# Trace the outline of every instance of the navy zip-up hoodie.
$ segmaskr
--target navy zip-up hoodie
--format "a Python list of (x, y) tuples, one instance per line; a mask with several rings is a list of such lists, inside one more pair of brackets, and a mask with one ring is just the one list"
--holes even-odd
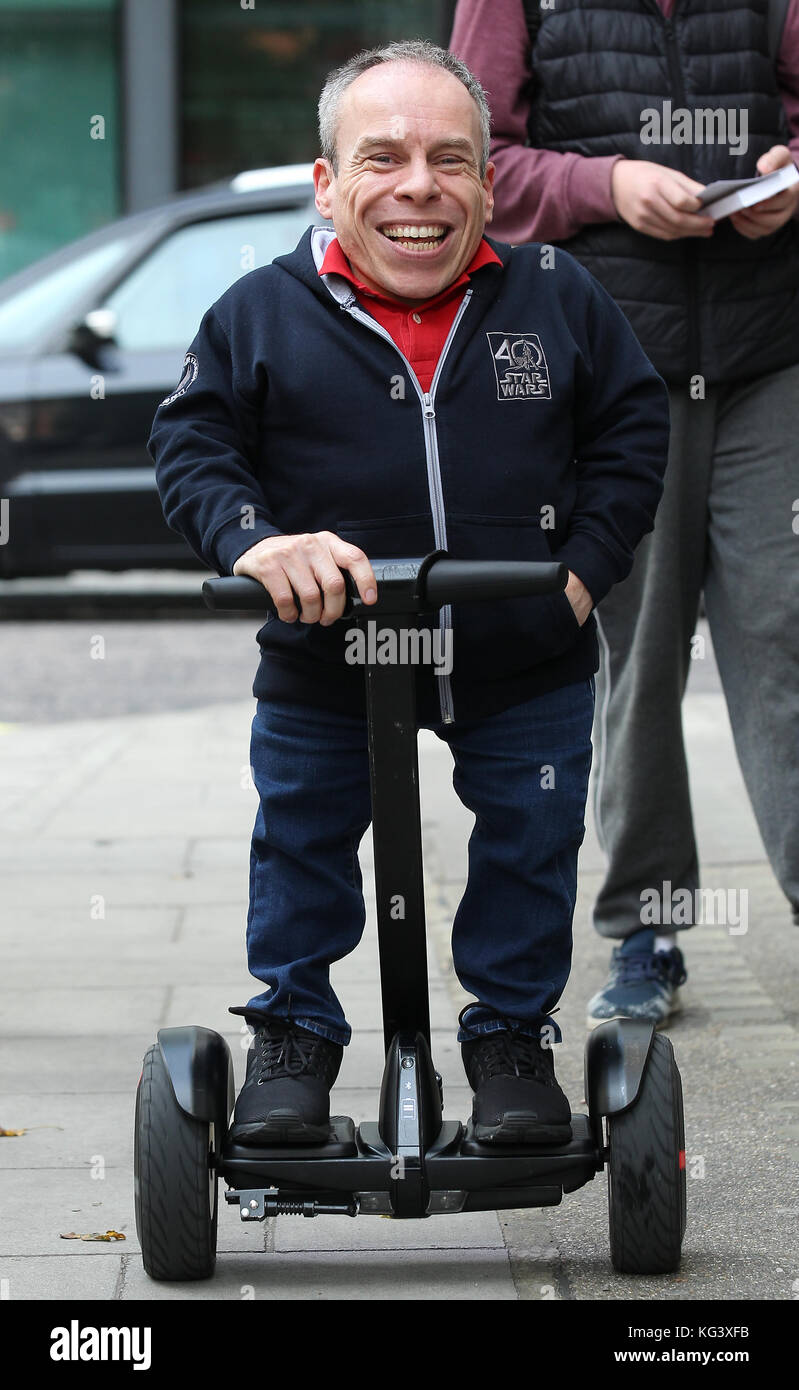
[[(317, 274), (331, 230), (310, 227), (294, 252), (238, 280), (206, 313), (187, 357), (180, 383), (158, 409), (149, 443), (165, 517), (208, 566), (229, 575), (239, 555), (266, 536), (328, 530), (361, 547), (369, 558), (423, 555), (440, 548), (457, 558), (552, 559), (565, 562), (587, 586), (595, 604), (630, 571), (635, 546), (654, 523), (667, 458), (668, 400), (665, 386), (642, 351), (626, 319), (602, 287), (566, 252), (535, 244), (515, 248), (489, 240), (502, 262), (474, 271), (428, 393), (424, 393), (409, 363), (377, 322), (360, 307), (351, 285), (340, 276)], [(442, 611), (440, 626), (450, 629), (451, 675), (427, 663), (416, 669), (419, 722), (478, 719), (594, 673), (599, 662), (594, 615), (580, 628), (566, 596), (553, 596), (456, 605)], [(346, 619), (328, 628), (272, 618), (257, 633), (262, 655), (252, 692), (258, 698), (276, 698), (356, 713), (364, 710), (363, 668), (349, 663)]]

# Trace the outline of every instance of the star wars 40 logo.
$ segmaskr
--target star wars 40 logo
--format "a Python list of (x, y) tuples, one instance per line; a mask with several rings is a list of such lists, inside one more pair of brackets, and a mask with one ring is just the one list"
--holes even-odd
[(491, 350), (497, 385), (497, 400), (551, 399), (549, 372), (543, 348), (538, 335), (531, 333), (506, 334), (488, 332), (487, 336)]

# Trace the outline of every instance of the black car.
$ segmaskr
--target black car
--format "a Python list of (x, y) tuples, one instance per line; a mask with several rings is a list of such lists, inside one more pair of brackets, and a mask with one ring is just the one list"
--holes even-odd
[(0, 577), (63, 574), (74, 569), (172, 568), (198, 565), (186, 544), (164, 521), (146, 443), (157, 406), (179, 381), (185, 353), (207, 308), (240, 276), (293, 249), (307, 225), (322, 222), (313, 202), (311, 164), (254, 171), (114, 222), (0, 283)]

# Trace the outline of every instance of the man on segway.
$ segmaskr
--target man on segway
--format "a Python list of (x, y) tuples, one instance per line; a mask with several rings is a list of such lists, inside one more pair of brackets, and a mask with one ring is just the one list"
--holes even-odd
[(334, 226), (309, 228), (295, 251), (240, 279), (206, 314), (191, 348), (192, 371), (158, 409), (149, 445), (165, 515), (203, 561), (223, 575), (249, 575), (268, 588), (279, 614), (261, 629), (250, 762), (260, 801), (251, 845), (248, 965), (264, 991), (237, 1007), (256, 1033), (230, 1136), (248, 1144), (319, 1144), (328, 1138), (329, 1098), (351, 1030), (329, 980), (329, 967), (356, 947), (366, 921), (357, 848), (371, 820), (363, 671), (346, 660), (345, 570), (368, 605), (377, 587), (369, 556), (421, 555), (444, 549), (454, 558), (554, 559), (570, 569), (565, 594), (443, 607), (440, 620), (453, 668), (416, 667), (418, 723), (447, 741), (453, 753), (455, 791), (475, 815), (466, 888), (453, 925), (453, 961), (462, 986), (477, 1001), (462, 1012), (460, 1035), (477, 1139), (532, 1144), (568, 1140), (571, 1109), (555, 1078), (551, 1044), (561, 1040), (553, 1015), (569, 974), (578, 851), (583, 838), (598, 650), (592, 608), (630, 571), (635, 546), (653, 526), (668, 451), (667, 391), (613, 300), (570, 255), (541, 244), (515, 248), (483, 237), (493, 208), (488, 109), (482, 89), (459, 59), (434, 45), (413, 41), (361, 54), (329, 76), (320, 100), (321, 155), (314, 167), (317, 208)]

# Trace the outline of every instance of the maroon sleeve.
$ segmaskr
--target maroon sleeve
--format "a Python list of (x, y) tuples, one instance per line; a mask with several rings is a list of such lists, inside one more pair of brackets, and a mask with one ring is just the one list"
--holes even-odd
[(513, 244), (531, 241), (565, 241), (586, 224), (619, 220), (611, 196), (611, 169), (619, 156), (591, 157), (526, 147), (529, 101), (526, 90), (530, 75), (530, 44), (521, 0), (458, 0), (450, 47), (480, 80), (487, 94), (492, 113), (492, 159), (496, 166), (494, 189), (496, 202), (490, 233)]
[(799, 0), (790, 0), (776, 66), (776, 77), (789, 125), (790, 132), (789, 145), (795, 162), (799, 167)]

